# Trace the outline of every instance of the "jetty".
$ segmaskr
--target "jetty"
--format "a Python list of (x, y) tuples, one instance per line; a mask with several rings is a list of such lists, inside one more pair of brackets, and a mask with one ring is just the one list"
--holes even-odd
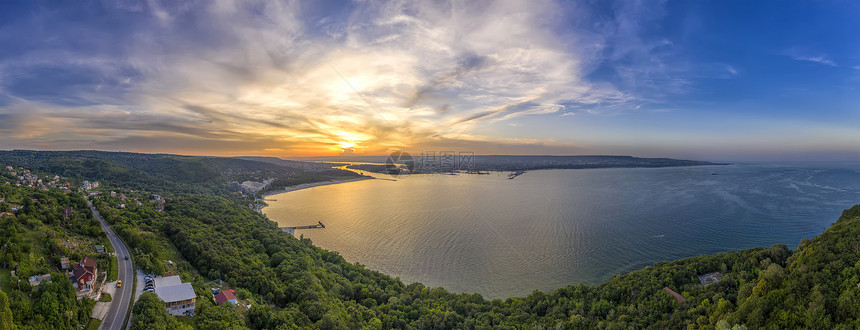
[(320, 221), (318, 221), (318, 224), (301, 226), (287, 227), (281, 227), (281, 230), (288, 233), (292, 235), (294, 235), (294, 231), (298, 229), (310, 229), (321, 228), (325, 228), (325, 225)]
[(508, 175), (507, 179), (511, 180), (525, 173), (525, 171), (515, 171), (517, 172), (513, 172)]

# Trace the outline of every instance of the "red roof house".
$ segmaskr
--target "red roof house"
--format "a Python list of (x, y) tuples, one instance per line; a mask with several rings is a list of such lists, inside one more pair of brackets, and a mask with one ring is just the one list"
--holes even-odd
[(226, 302), (229, 302), (235, 305), (237, 304), (236, 299), (234, 294), (234, 290), (230, 289), (232, 290), (222, 291), (220, 292), (214, 296), (217, 305), (221, 305)]
[(673, 296), (673, 297), (678, 303), (686, 301), (687, 299), (673, 290), (668, 287), (665, 287), (663, 290)]
[(87, 257), (86, 257), (79, 263), (74, 264), (72, 275), (72, 279), (79, 290), (84, 291), (91, 290), (97, 278), (97, 266), (95, 262)]

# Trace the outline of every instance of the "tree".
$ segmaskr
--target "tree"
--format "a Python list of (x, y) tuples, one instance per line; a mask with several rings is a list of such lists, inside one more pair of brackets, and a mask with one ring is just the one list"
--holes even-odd
[(154, 329), (190, 329), (190, 327), (180, 322), (168, 313), (165, 306), (165, 302), (160, 299), (154, 293), (144, 292), (134, 305), (132, 310), (133, 314), (131, 328), (135, 330)]
[(0, 291), (0, 330), (7, 330), (16, 328), (13, 322), (13, 316), (11, 311), (8, 297), (5, 292)]
[(235, 305), (228, 303), (219, 306), (204, 308), (201, 313), (197, 316), (197, 327), (201, 329), (246, 329), (245, 321), (241, 314), (237, 311)]

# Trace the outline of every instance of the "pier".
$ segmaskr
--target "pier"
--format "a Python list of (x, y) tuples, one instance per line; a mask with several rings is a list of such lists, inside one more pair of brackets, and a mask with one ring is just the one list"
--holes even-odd
[(292, 235), (294, 235), (294, 231), (297, 229), (310, 229), (321, 228), (325, 228), (325, 225), (320, 221), (318, 221), (318, 224), (301, 226), (289, 227), (281, 227), (281, 230), (288, 233)]

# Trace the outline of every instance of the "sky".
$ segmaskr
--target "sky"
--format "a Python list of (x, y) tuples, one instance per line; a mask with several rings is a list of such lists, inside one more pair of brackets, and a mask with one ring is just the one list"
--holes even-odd
[(860, 11), (860, 2), (852, 1), (350, 1), (134, 1), (130, 0), (66, 1), (0, 1), (0, 149), (74, 150), (83, 149), (226, 156), (257, 155), (288, 157), (351, 155), (383, 155), (394, 150), (549, 155), (605, 154), (714, 160), (860, 160)]

